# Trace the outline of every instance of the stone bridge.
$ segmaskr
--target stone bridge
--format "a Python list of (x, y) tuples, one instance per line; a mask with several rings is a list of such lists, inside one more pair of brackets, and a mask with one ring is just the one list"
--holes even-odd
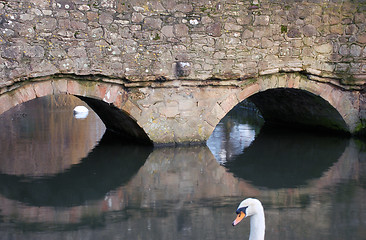
[(80, 97), (98, 114), (109, 129), (119, 132), (125, 137), (160, 144), (203, 142), (208, 138), (219, 121), (236, 105), (249, 97), (258, 107), (267, 121), (303, 125), (322, 126), (355, 134), (365, 130), (366, 109), (364, 88), (366, 77), (366, 32), (365, 25), (366, 5), (364, 0), (295, 1), (250, 0), (153, 0), (149, 1), (135, 0), (36, 0), (32, 1), (12, 0), (0, 1), (0, 114), (17, 104), (50, 94), (70, 94)]

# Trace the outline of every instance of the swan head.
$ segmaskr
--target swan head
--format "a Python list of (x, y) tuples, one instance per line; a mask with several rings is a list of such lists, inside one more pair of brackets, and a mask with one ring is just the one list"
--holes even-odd
[(258, 199), (251, 198), (247, 198), (240, 203), (236, 211), (237, 216), (235, 220), (233, 221), (232, 225), (235, 226), (242, 220), (247, 217), (248, 217), (258, 214), (258, 213), (263, 214), (263, 207), (261, 203)]

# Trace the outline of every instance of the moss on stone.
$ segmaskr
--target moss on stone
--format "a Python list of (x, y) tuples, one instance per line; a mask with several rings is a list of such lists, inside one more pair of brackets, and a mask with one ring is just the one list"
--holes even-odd
[(79, 36), (79, 31), (75, 31), (74, 36), (76, 39), (78, 34)]
[(356, 125), (355, 129), (355, 133), (362, 134), (360, 135), (365, 135), (366, 133), (366, 122), (361, 119), (359, 123)]
[(283, 25), (281, 25), (281, 33), (287, 33), (288, 29), (287, 26)]
[(240, 86), (242, 88), (244, 88), (248, 86), (249, 85), (253, 84), (257, 82), (258, 78), (248, 78), (247, 80), (246, 78)]
[(89, 89), (94, 88), (98, 85), (98, 82), (91, 81), (87, 81), (73, 80), (74, 81), (75, 81), (82, 86)]
[(157, 33), (156, 33), (154, 38), (152, 39), (156, 41), (161, 39), (160, 35)]

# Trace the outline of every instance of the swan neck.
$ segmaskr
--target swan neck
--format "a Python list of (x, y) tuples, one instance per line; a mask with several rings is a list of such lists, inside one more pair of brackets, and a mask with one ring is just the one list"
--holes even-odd
[(265, 230), (265, 219), (263, 210), (258, 212), (255, 215), (251, 216), (250, 225), (250, 235), (249, 240), (264, 240)]

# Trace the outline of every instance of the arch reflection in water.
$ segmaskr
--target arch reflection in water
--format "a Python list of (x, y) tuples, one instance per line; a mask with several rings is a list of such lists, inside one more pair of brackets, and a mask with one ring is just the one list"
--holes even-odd
[(231, 110), (221, 121), (214, 131), (207, 144), (219, 163), (223, 165), (237, 177), (247, 181), (258, 187), (279, 188), (295, 187), (306, 184), (309, 180), (321, 177), (323, 173), (337, 161), (348, 143), (348, 139), (328, 134), (315, 134), (314, 132), (304, 131), (299, 128), (295, 129), (278, 128), (278, 126), (270, 126), (264, 122), (255, 105), (248, 100), (246, 100)]
[(40, 178), (35, 178), (24, 176), (19, 176), (4, 174), (0, 174), (0, 192), (3, 196), (34, 206), (73, 206), (80, 205), (87, 201), (100, 199), (104, 197), (106, 193), (128, 182), (136, 173), (146, 160), (152, 149), (151, 147), (131, 146), (120, 143), (107, 131), (97, 146), (90, 152), (86, 158), (82, 159), (80, 163), (72, 166), (71, 168), (64, 172), (49, 176)]
[[(117, 237), (123, 239), (241, 239), (245, 230), (245, 225), (237, 231), (232, 230), (231, 223), (234, 214), (233, 209), (244, 196), (259, 196), (266, 207), (268, 239), (363, 239), (366, 215), (363, 210), (365, 190), (346, 182), (359, 178), (359, 149), (353, 144), (349, 144), (341, 158), (319, 179), (315, 179), (307, 186), (294, 189), (268, 189), (249, 184), (248, 180), (238, 177), (218, 163), (207, 147), (201, 146), (178, 148), (155, 148), (136, 175), (122, 181), (118, 180), (124, 176), (113, 170), (122, 167), (117, 159), (109, 161), (104, 156), (111, 155), (98, 146), (89, 155), (96, 155), (91, 160), (84, 158), (80, 164), (61, 173), (51, 174), (38, 178), (19, 176), (17, 186), (27, 186), (21, 181), (30, 181), (36, 184), (43, 182), (50, 187), (57, 187), (56, 182), (74, 184), (67, 178), (88, 178), (83, 183), (73, 189), (97, 186), (98, 194), (91, 194), (86, 191), (74, 199), (68, 199), (68, 205), (52, 201), (38, 203), (22, 200), (25, 204), (17, 202), (21, 197), (13, 198), (17, 201), (10, 200), (2, 195), (11, 190), (5, 187), (0, 194), (1, 217), (0, 226), (0, 239), (86, 239), (113, 239)], [(239, 151), (225, 159), (227, 163), (234, 159), (251, 147), (253, 142)], [(119, 153), (106, 149), (113, 157)], [(123, 155), (128, 154), (129, 149), (121, 151)], [(30, 204), (38, 204), (46, 207), (34, 207)], [(341, 186), (339, 175), (345, 180)], [(14, 175), (7, 173), (4, 179)], [(82, 200), (86, 203), (76, 207)], [(103, 180), (111, 176), (112, 180)], [(241, 125), (234, 122), (232, 126)], [(51, 180), (55, 177), (60, 181)], [(119, 183), (121, 187), (114, 188)], [(104, 162), (108, 166), (101, 166)]]
[(244, 149), (248, 147), (254, 140), (264, 122), (263, 118), (253, 103), (245, 99), (243, 102), (239, 104), (230, 111), (219, 123), (208, 140), (207, 145), (219, 163), (223, 164), (228, 161), (233, 157), (242, 153)]
[[(79, 239), (112, 239), (117, 236), (123, 239), (241, 239), (246, 228), (244, 222), (239, 231), (232, 231), (231, 223), (234, 215), (233, 209), (244, 196), (258, 196), (263, 202), (266, 210), (268, 239), (333, 239), (340, 235), (345, 236), (349, 233), (344, 224), (352, 221), (354, 215), (348, 214), (333, 218), (328, 212), (336, 213), (343, 203), (336, 197), (340, 176), (344, 176), (346, 182), (358, 172), (357, 165), (358, 149), (350, 144), (341, 158), (326, 174), (326, 179), (316, 179), (307, 186), (294, 189), (268, 189), (258, 188), (235, 176), (218, 163), (207, 147), (201, 146), (178, 148), (155, 148), (145, 163), (128, 183), (106, 194), (100, 200), (89, 202), (80, 207), (61, 208), (66, 217), (56, 222), (60, 215), (60, 208), (48, 207), (35, 208), (26, 206), (26, 211), (19, 210), (5, 214), (6, 210), (2, 211), (5, 221), (0, 224), (0, 237), (3, 232), (16, 239), (45, 239), (39, 237), (46, 236), (50, 239)], [(358, 204), (350, 205), (351, 213), (361, 210), (364, 200), (360, 197), (365, 192), (357, 189), (361, 201), (352, 194), (346, 195)], [(42, 221), (29, 220), (28, 213), (38, 211), (52, 215), (51, 219), (38, 218)], [(13, 217), (14, 212), (18, 213), (17, 217), (24, 225), (15, 225), (16, 234), (11, 235), (9, 228), (5, 228), (7, 221), (12, 221), (7, 226), (15, 226)], [(361, 224), (356, 224), (357, 228), (362, 229), (366, 214), (359, 216)], [(335, 226), (343, 228), (341, 232), (331, 231)], [(24, 226), (29, 223), (29, 230), (24, 230)], [(352, 236), (363, 236), (356, 232)], [(301, 202), (305, 195), (307, 202)], [(327, 190), (335, 187), (335, 192)], [(313, 219), (321, 219), (321, 224)], [(346, 188), (343, 194), (350, 192)], [(109, 176), (100, 175), (103, 179)], [(364, 239), (355, 237), (351, 239)]]
[(277, 129), (266, 126), (262, 127), (261, 131), (249, 147), (244, 150), (242, 154), (236, 156), (231, 160), (225, 163), (225, 167), (237, 177), (247, 180), (256, 186), (271, 188), (292, 188), (304, 185), (310, 180), (321, 177), (339, 158), (344, 151), (349, 141), (348, 139), (330, 135), (319, 135), (311, 132), (297, 131), (289, 131), (285, 129)]
[(0, 172), (15, 175), (42, 176), (55, 174), (63, 171), (69, 168), (72, 164), (76, 164), (92, 150), (103, 135), (106, 129), (104, 125), (97, 115), (92, 110), (86, 119), (77, 119), (73, 118), (73, 108), (77, 105), (87, 105), (76, 97), (68, 95), (53, 95), (35, 99), (24, 103), (17, 106), (0, 115)]

